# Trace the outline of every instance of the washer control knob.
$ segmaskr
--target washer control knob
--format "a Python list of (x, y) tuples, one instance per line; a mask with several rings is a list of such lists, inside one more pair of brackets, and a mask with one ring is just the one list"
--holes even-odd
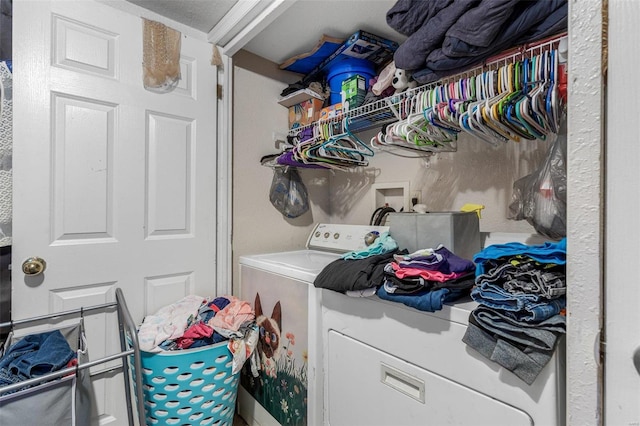
[(334, 233), (333, 237), (335, 238), (333, 239), (338, 239), (340, 236), (340, 234), (336, 232), (337, 233)]
[(325, 232), (324, 234), (324, 238), (327, 239), (329, 238), (330, 234), (329, 232)]
[(375, 241), (379, 236), (380, 235), (378, 231), (372, 231), (365, 234), (364, 239), (365, 245), (368, 246), (369, 246), (375, 242)]

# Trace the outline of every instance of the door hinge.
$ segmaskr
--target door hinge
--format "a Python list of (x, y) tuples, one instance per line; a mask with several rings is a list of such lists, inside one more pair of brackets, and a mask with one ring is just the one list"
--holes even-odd
[(223, 96), (223, 89), (222, 85), (217, 84), (217, 98), (218, 100), (222, 100)]
[(597, 359), (601, 366), (604, 365), (606, 354), (606, 342), (604, 338), (604, 334), (601, 330), (598, 334), (598, 338), (599, 344), (598, 350)]

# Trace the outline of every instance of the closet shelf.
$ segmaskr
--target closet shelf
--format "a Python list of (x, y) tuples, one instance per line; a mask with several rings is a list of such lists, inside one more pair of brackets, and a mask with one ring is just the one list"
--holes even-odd
[[(322, 167), (343, 170), (368, 165), (368, 158), (381, 151), (408, 158), (424, 158), (439, 152), (456, 152), (459, 133), (464, 133), (495, 147), (510, 141), (519, 142), (523, 140), (545, 140), (550, 136), (557, 134), (566, 111), (566, 74), (560, 64), (560, 58), (563, 54), (560, 44), (567, 33), (512, 49), (464, 72), (363, 105), (334, 117), (290, 130), (289, 137), (294, 147), (276, 159), (278, 164), (306, 167)], [(356, 134), (376, 128), (376, 135), (364, 141)]]
[(420, 86), (361, 106), (332, 118), (315, 122), (289, 130), (289, 136), (296, 136), (305, 129), (314, 127), (320, 124), (329, 124), (349, 119), (349, 129), (353, 134), (381, 127), (387, 124), (396, 122), (402, 119), (401, 111), (405, 100), (418, 94), (463, 78), (476, 76), (485, 71), (495, 69), (530, 55), (543, 52), (558, 45), (561, 40), (567, 37), (567, 32), (532, 43), (525, 44), (508, 50), (485, 61), (481, 64), (471, 67), (466, 71), (445, 77), (437, 81)]

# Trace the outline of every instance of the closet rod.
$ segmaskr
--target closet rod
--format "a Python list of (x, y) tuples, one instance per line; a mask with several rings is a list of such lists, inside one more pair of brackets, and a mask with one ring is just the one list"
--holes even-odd
[(556, 44), (558, 44), (562, 39), (568, 37), (568, 32), (562, 33), (529, 43), (524, 44), (507, 50), (487, 59), (483, 64), (486, 66), (497, 64), (506, 59), (515, 59), (519, 56), (523, 56), (524, 54), (538, 52), (542, 52), (546, 49), (551, 48)]
[[(541, 53), (551, 49), (555, 46), (559, 44), (562, 39), (566, 38), (568, 33), (565, 32), (558, 35), (546, 38), (535, 42), (524, 44), (502, 52), (464, 71), (444, 77), (436, 81), (419, 86), (401, 93), (400, 95), (405, 95), (403, 99), (409, 96), (424, 91), (429, 90), (447, 83), (470, 77), (474, 77), (489, 70), (512, 63), (523, 58), (528, 54), (532, 54)], [(397, 95), (393, 95), (386, 99), (392, 99)]]
[(58, 317), (73, 315), (79, 313), (84, 313), (90, 311), (96, 310), (100, 310), (108, 308), (117, 306), (117, 302), (105, 303), (107, 304), (96, 305), (84, 308), (81, 308), (55, 313), (29, 318), (1, 323), (0, 324), (0, 329), (14, 326), (30, 322), (35, 322)]

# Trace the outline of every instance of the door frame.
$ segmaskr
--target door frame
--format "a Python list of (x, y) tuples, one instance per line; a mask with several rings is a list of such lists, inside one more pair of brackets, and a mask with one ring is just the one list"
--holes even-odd
[(254, 0), (250, 2), (237, 2), (225, 16), (207, 35), (207, 40), (219, 49), (222, 65), (219, 69), (219, 81), (222, 81), (222, 97), (219, 101), (218, 110), (218, 162), (217, 166), (218, 180), (218, 196), (217, 205), (218, 217), (217, 240), (217, 294), (232, 294), (233, 248), (232, 221), (233, 155), (233, 55), (241, 49), (255, 36), (289, 8), (296, 0)]
[(603, 352), (606, 348), (604, 363), (603, 408), (604, 423), (614, 425), (622, 424), (629, 425), (640, 424), (640, 409), (639, 402), (640, 386), (639, 367), (633, 363), (640, 350), (640, 331), (637, 326), (640, 316), (636, 307), (640, 299), (640, 291), (629, 273), (629, 267), (640, 255), (640, 226), (628, 215), (635, 213), (640, 202), (640, 175), (637, 162), (640, 156), (640, 149), (637, 144), (638, 133), (636, 121), (640, 109), (637, 86), (634, 82), (636, 73), (634, 56), (629, 53), (635, 50), (640, 38), (640, 4), (630, 0), (608, 0), (608, 14), (607, 84), (605, 103), (607, 113), (606, 126), (605, 179), (606, 189), (604, 272), (605, 286), (603, 290), (604, 308)]
[[(604, 262), (603, 257), (604, 220), (603, 216), (604, 206), (604, 86), (605, 80), (602, 73), (602, 38), (604, 0), (579, 1), (569, 1), (569, 52), (575, 52), (575, 59), (569, 58), (568, 102), (567, 227), (567, 285), (570, 290), (567, 299), (566, 424), (594, 425), (603, 423), (603, 356), (601, 338), (603, 319)], [(218, 109), (221, 115), (220, 161), (225, 163), (219, 165), (219, 194), (225, 194), (219, 199), (220, 227), (218, 231), (218, 253), (222, 256), (230, 256), (232, 247), (230, 198), (232, 185), (231, 163), (232, 143), (232, 123), (233, 55), (292, 5), (294, 1), (273, 0), (248, 24), (242, 23), (242, 17), (238, 14), (231, 34), (224, 34), (214, 27), (208, 40), (215, 44), (220, 44), (225, 72), (223, 78), (224, 106)], [(231, 267), (230, 258), (220, 259), (219, 268), (221, 282), (231, 283)]]

